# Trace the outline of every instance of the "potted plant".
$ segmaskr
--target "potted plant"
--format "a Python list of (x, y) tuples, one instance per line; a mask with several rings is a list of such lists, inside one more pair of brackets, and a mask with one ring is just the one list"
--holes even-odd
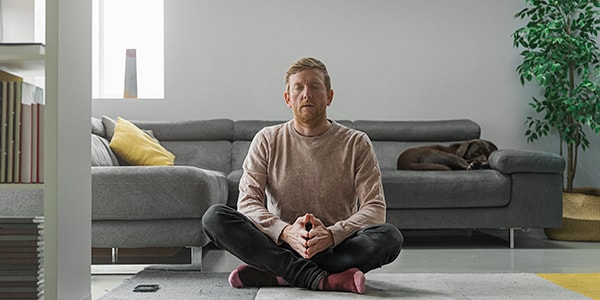
[[(560, 138), (560, 155), (564, 156), (563, 151), (566, 147), (566, 184), (563, 195), (564, 212), (563, 227), (559, 229), (547, 229), (546, 234), (551, 238), (574, 240), (600, 240), (600, 190), (596, 188), (585, 188), (586, 193), (597, 194), (597, 199), (587, 200), (588, 204), (582, 204), (580, 200), (574, 200), (577, 210), (587, 211), (584, 221), (599, 221), (593, 237), (564, 237), (555, 233), (559, 230), (568, 230), (573, 213), (572, 204), (567, 198), (581, 191), (573, 186), (576, 173), (579, 150), (583, 151), (590, 146), (586, 134), (587, 129), (597, 135), (600, 131), (600, 52), (597, 41), (598, 33), (600, 29), (600, 1), (586, 0), (526, 0), (526, 8), (515, 14), (515, 18), (527, 19), (529, 23), (513, 32), (513, 46), (524, 49), (520, 54), (523, 60), (517, 68), (521, 83), (532, 82), (539, 84), (543, 91), (543, 99), (533, 98), (529, 104), (535, 111), (535, 116), (528, 116), (526, 122), (528, 128), (525, 134), (529, 143), (533, 142), (555, 130)], [(590, 210), (596, 210), (595, 215), (590, 215)]]

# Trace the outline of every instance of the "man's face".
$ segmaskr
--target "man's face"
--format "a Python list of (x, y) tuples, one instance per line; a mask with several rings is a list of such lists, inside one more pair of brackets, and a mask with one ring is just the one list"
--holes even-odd
[(299, 72), (290, 76), (288, 86), (284, 96), (287, 106), (292, 109), (294, 115), (294, 119), (306, 125), (316, 125), (326, 120), (326, 109), (331, 103), (333, 96), (333, 90), (327, 90), (325, 85), (324, 74), (319, 69), (307, 69)]

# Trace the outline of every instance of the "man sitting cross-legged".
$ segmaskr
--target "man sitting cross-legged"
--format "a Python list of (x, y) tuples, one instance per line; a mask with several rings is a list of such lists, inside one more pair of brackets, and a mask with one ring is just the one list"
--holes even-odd
[(380, 169), (370, 140), (365, 133), (348, 128), (327, 118), (326, 110), (333, 98), (330, 79), (324, 64), (315, 58), (303, 58), (294, 63), (286, 73), (285, 103), (293, 111), (293, 119), (285, 123), (265, 128), (255, 135), (244, 163), (239, 188), (238, 210), (222, 205), (213, 205), (203, 216), (204, 233), (219, 247), (228, 251), (246, 263), (231, 272), (229, 282), (232, 287), (293, 286), (317, 290), (347, 291), (362, 294), (366, 289), (364, 273), (394, 261), (400, 252), (404, 237), (396, 227), (385, 223), (385, 202)]

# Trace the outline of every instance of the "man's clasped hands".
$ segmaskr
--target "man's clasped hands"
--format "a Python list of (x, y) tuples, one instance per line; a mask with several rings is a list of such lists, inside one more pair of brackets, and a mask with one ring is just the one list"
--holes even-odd
[(317, 254), (334, 246), (333, 235), (321, 221), (312, 214), (308, 213), (296, 219), (294, 223), (285, 227), (280, 237), (280, 240), (286, 243), (304, 258), (309, 259), (313, 257)]

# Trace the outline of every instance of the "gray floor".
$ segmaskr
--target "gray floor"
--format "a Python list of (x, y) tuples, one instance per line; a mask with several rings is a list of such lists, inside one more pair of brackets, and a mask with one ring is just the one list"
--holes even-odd
[[(541, 230), (515, 231), (515, 249), (509, 249), (507, 232), (498, 230), (484, 231), (443, 231), (411, 231), (403, 232), (406, 239), (405, 246), (397, 261), (371, 272), (386, 273), (596, 273), (600, 272), (600, 243), (588, 242), (568, 242), (548, 240)], [(113, 266), (94, 265), (92, 269), (96, 274), (92, 275), (92, 299), (97, 299), (132, 275), (113, 275), (96, 273), (107, 273), (107, 269), (114, 270), (127, 271), (134, 273), (145, 266), (124, 266), (120, 269)], [(242, 262), (224, 251), (216, 249), (209, 249), (204, 252), (203, 269), (209, 272), (229, 272)]]

